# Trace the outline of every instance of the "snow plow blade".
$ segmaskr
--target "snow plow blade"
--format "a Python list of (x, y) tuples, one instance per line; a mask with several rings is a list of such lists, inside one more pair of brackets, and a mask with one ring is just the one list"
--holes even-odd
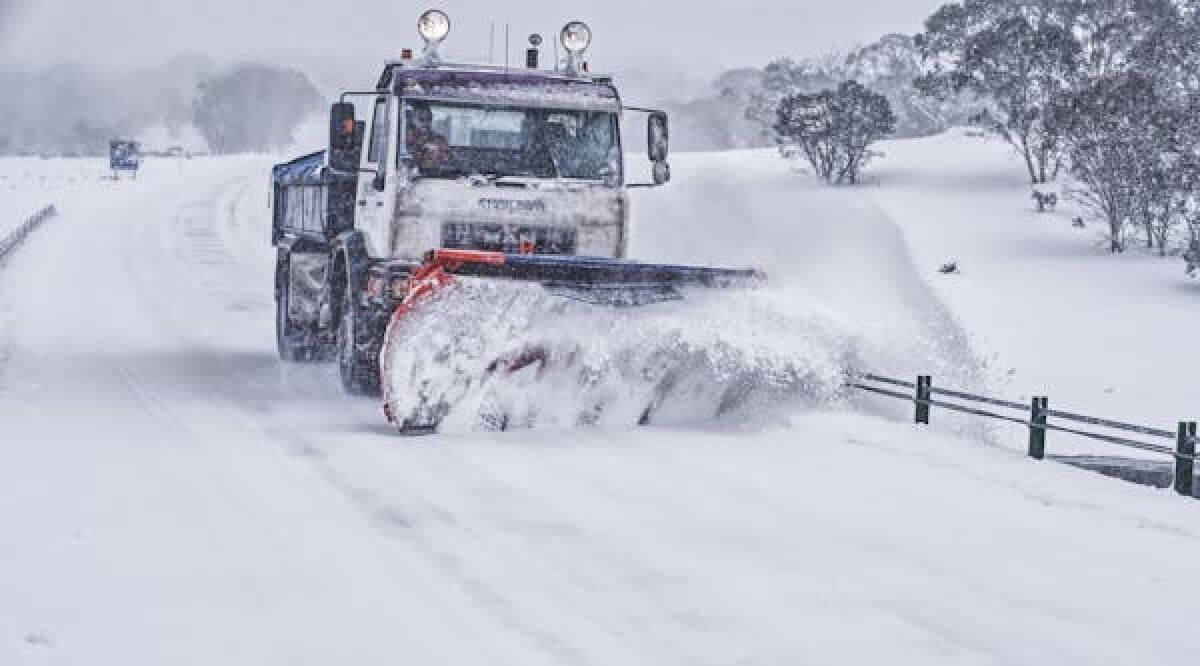
[(427, 252), (423, 266), (413, 278), (420, 280), (435, 272), (448, 276), (487, 278), (538, 282), (551, 293), (592, 303), (619, 306), (642, 305), (680, 298), (678, 287), (728, 288), (752, 286), (763, 281), (765, 276), (755, 269), (736, 269), (650, 263), (595, 257), (554, 255), (512, 254), (484, 251), (439, 249)]
[[(683, 300), (682, 289), (753, 287), (765, 279), (759, 271), (637, 262), (595, 257), (514, 254), (471, 250), (438, 249), (427, 252), (421, 265), (406, 276), (403, 299), (393, 311), (383, 339), (380, 369), (387, 420), (409, 434), (433, 432), (455, 404), (465, 404), (467, 395), (487, 391), (489, 383), (533, 368), (539, 377), (556, 365), (570, 367), (577, 355), (570, 330), (558, 344), (526, 335), (546, 325), (552, 340), (565, 312), (580, 312), (564, 301), (561, 307), (551, 306), (545, 296), (581, 302), (585, 307), (622, 308)], [(652, 368), (634, 373), (639, 381), (663, 384), (648, 391), (638, 422), (645, 422), (672, 381), (668, 375), (651, 381)], [(429, 312), (423, 304), (455, 285), (464, 289)], [(484, 419), (501, 430), (511, 426), (508, 416)], [(507, 339), (505, 331), (528, 340)], [(515, 291), (509, 291), (504, 282), (514, 283)], [(535, 292), (518, 285), (536, 285)], [(572, 383), (581, 391), (580, 379)]]

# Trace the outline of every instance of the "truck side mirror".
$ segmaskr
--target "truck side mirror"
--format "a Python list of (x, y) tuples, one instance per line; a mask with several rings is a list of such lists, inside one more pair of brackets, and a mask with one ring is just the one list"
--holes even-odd
[(657, 163), (667, 160), (669, 139), (668, 124), (668, 116), (664, 113), (656, 111), (649, 114), (647, 122), (648, 156), (651, 161)]
[(669, 149), (669, 138), (668, 115), (663, 111), (640, 107), (626, 106), (624, 110), (647, 114), (647, 155), (652, 164), (652, 182), (646, 183), (625, 183), (625, 187), (649, 187), (660, 186), (670, 181), (671, 173), (667, 160)]
[(330, 118), (330, 133), (328, 163), (331, 168), (337, 171), (350, 172), (357, 172), (360, 164), (361, 152), (361, 140), (362, 132), (360, 123), (356, 123), (354, 104), (346, 102), (332, 104)]
[(652, 175), (655, 185), (663, 185), (670, 181), (670, 169), (669, 164), (665, 161), (659, 161), (654, 163), (653, 162)]

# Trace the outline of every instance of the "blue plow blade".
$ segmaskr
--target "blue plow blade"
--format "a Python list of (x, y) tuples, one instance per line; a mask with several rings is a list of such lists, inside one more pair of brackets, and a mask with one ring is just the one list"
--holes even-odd
[(760, 271), (747, 268), (724, 268), (643, 262), (599, 257), (500, 253), (471, 251), (437, 250), (427, 254), (426, 261), (440, 266), (445, 273), (460, 276), (538, 282), (552, 294), (592, 303), (622, 306), (642, 305), (681, 298), (679, 288), (746, 288), (761, 284), (766, 278)]

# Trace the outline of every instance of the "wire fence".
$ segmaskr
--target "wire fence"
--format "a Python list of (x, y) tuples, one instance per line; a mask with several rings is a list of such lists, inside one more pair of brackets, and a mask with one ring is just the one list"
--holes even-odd
[[(1169, 456), (1174, 460), (1174, 490), (1181, 495), (1195, 497), (1197, 421), (1180, 421), (1174, 431), (1051, 409), (1048, 397), (1036, 396), (1027, 404), (934, 386), (930, 375), (920, 375), (914, 382), (868, 373), (859, 376), (847, 384), (851, 387), (874, 394), (908, 401), (914, 404), (914, 423), (928, 425), (933, 407), (1020, 425), (1028, 429), (1028, 456), (1038, 460), (1045, 459), (1047, 432), (1060, 432), (1128, 448)], [(1111, 434), (1083, 428), (1087, 425), (1121, 433)], [(1124, 433), (1136, 435), (1136, 440)]]
[(47, 205), (22, 223), (7, 235), (0, 239), (0, 262), (4, 261), (25, 239), (32, 232), (45, 221), (57, 215), (57, 211), (54, 205)]

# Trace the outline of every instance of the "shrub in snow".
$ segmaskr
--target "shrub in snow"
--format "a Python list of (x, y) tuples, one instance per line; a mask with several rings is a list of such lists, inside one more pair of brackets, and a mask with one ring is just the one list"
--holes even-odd
[(876, 153), (869, 150), (870, 144), (894, 131), (896, 118), (886, 97), (871, 91), (854, 81), (845, 81), (833, 89), (811, 94), (798, 93), (784, 97), (776, 111), (775, 129), (784, 151), (793, 146), (799, 149), (819, 175), (829, 183), (857, 183), (862, 170)]
[(1032, 198), (1035, 202), (1038, 212), (1048, 212), (1054, 210), (1058, 202), (1058, 198), (1057, 193), (1041, 191), (1035, 189), (1032, 193)]

